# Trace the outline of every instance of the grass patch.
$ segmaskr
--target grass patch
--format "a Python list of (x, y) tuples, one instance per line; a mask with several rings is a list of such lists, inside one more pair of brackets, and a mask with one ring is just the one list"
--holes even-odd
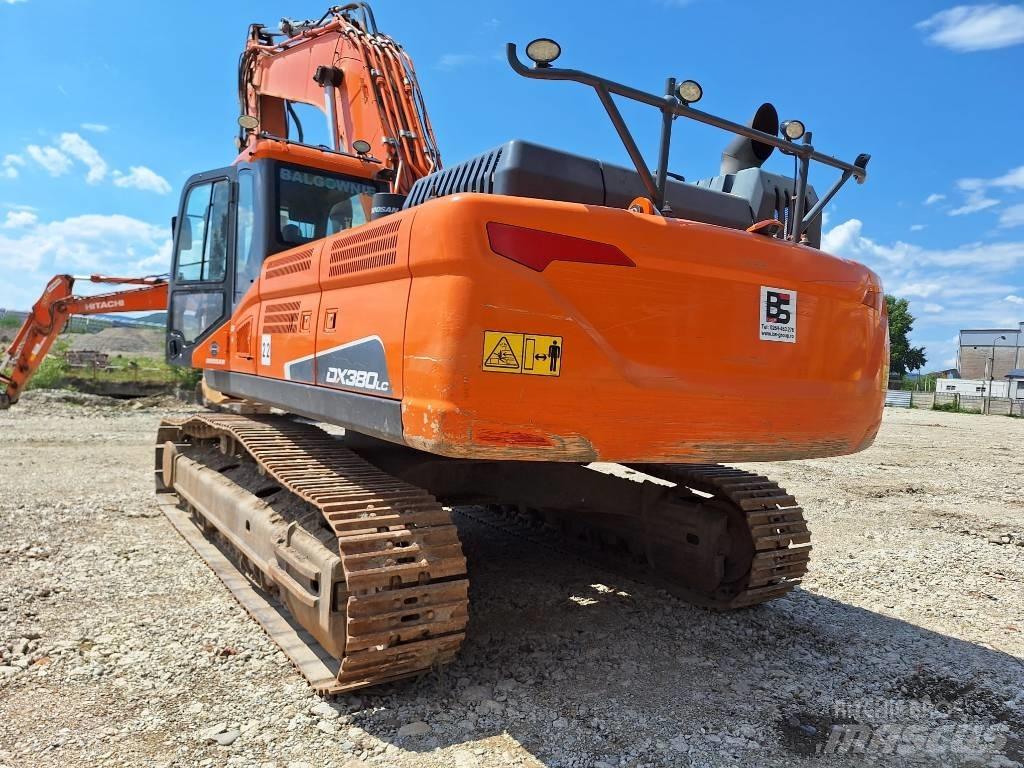
[(144, 356), (116, 356), (109, 359), (107, 368), (70, 368), (65, 365), (68, 376), (98, 382), (154, 384), (166, 384), (170, 386), (195, 386), (202, 373), (193, 369), (170, 365), (161, 359)]
[(76, 381), (85, 386), (87, 382), (104, 383), (135, 383), (143, 385), (164, 385), (168, 390), (180, 387), (187, 390), (194, 389), (203, 376), (201, 370), (168, 365), (164, 360), (143, 356), (118, 356), (110, 358), (107, 368), (70, 367), (65, 357), (71, 342), (66, 339), (58, 339), (26, 386), (26, 390), (38, 389), (75, 388)]
[(42, 361), (35, 373), (27, 383), (26, 390), (37, 389), (51, 389), (63, 386), (66, 378), (70, 370), (64, 358), (64, 353), (71, 342), (64, 340), (59, 340), (54, 343), (46, 357)]
[(983, 415), (981, 411), (963, 408), (953, 401), (948, 403), (934, 404), (931, 410), (952, 413), (959, 413), (977, 415)]

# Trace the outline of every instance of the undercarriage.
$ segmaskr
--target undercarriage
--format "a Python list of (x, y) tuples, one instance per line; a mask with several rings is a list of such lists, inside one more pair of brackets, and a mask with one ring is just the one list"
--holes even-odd
[(451, 509), (534, 540), (554, 543), (616, 573), (658, 585), (691, 602), (719, 610), (748, 607), (780, 597), (794, 588), (808, 569), (810, 533), (795, 499), (765, 477), (719, 465), (607, 465), (450, 459), (355, 434), (334, 435), (292, 417), (211, 413), (162, 424), (156, 446), (157, 488), (165, 514), (320, 693), (337, 693), (417, 675), (452, 659), (464, 639), (468, 616), (468, 577)]

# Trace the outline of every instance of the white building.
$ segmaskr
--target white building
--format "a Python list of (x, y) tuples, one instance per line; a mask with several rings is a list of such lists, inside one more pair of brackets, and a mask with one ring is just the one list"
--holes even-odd
[(998, 398), (1024, 399), (1024, 378), (1013, 378), (1011, 379), (995, 380), (991, 381), (991, 392), (989, 392), (989, 381), (981, 379), (937, 379), (936, 384), (936, 393), (954, 393), (962, 395), (987, 396)]

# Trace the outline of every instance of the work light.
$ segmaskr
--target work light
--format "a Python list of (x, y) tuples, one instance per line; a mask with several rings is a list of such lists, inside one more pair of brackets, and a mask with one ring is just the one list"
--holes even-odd
[(804, 124), (798, 120), (789, 120), (783, 122), (780, 127), (783, 134), (786, 138), (792, 141), (796, 141), (802, 137), (806, 130)]
[(560, 45), (552, 39), (546, 38), (540, 38), (532, 41), (526, 47), (526, 55), (539, 67), (547, 67), (560, 56), (561, 50)]
[(677, 94), (680, 100), (687, 104), (697, 103), (702, 97), (703, 93), (701, 85), (693, 80), (688, 79), (680, 83), (677, 87)]

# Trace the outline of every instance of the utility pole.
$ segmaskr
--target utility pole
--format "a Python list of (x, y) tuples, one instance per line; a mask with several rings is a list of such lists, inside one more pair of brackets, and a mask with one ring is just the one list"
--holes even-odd
[(992, 341), (990, 357), (988, 361), (988, 383), (986, 395), (985, 414), (991, 415), (991, 405), (992, 389), (994, 378), (994, 366), (995, 340), (1006, 340), (1006, 335), (1001, 335), (997, 337), (994, 337)]

